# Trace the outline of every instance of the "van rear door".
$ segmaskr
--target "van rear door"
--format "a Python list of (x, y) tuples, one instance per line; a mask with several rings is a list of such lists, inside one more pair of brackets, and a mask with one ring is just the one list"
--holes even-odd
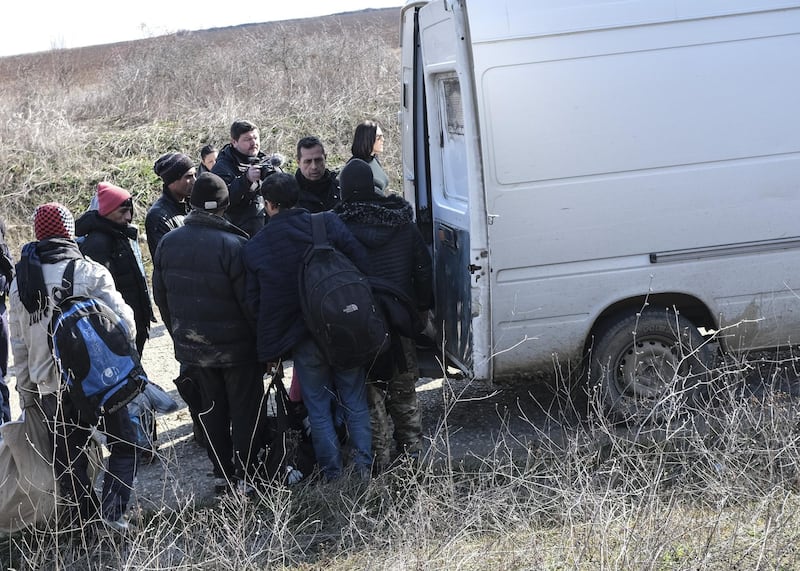
[(417, 208), (418, 222), (431, 246), (434, 259), (435, 296), (435, 324), (448, 359), (467, 374), (482, 378), (490, 377), (490, 360), (486, 350), (476, 350), (489, 347), (488, 312), (488, 261), (485, 245), (486, 233), (480, 167), (477, 122), (474, 117), (474, 98), (468, 61), (458, 50), (467, 50), (469, 42), (456, 42), (459, 27), (463, 28), (464, 18), (455, 5), (450, 7), (456, 11), (445, 10), (442, 1), (427, 4), (407, 6), (403, 14), (403, 164), (406, 196)]

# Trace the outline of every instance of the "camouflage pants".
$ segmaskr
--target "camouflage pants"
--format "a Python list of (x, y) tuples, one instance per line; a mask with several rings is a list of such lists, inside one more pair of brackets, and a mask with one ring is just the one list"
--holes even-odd
[(380, 469), (386, 468), (392, 459), (391, 440), (395, 441), (397, 454), (419, 452), (421, 448), (422, 434), (421, 419), (416, 392), (416, 383), (419, 377), (418, 363), (414, 341), (406, 338), (401, 338), (402, 347), (408, 370), (401, 373), (395, 368), (392, 377), (387, 381), (368, 381), (367, 386), (367, 395), (370, 412), (370, 420), (372, 432), (372, 446), (376, 466)]

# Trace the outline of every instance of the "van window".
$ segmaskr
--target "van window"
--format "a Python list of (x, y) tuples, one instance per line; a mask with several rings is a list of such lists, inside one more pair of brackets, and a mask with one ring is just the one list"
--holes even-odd
[(445, 196), (463, 201), (467, 201), (468, 193), (466, 165), (466, 144), (464, 134), (464, 117), (459, 79), (453, 73), (441, 77), (437, 82), (440, 107), (442, 130), (441, 136), (442, 168), (444, 177), (443, 184)]
[(446, 118), (446, 127), (448, 134), (464, 135), (464, 122), (460, 88), (460, 84), (456, 78), (450, 78), (442, 80), (442, 87), (445, 104)]

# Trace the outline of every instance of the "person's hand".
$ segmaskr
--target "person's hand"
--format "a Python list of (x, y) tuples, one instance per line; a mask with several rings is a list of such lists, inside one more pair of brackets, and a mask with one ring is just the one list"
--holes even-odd
[(258, 165), (250, 165), (246, 173), (246, 177), (250, 182), (255, 183), (260, 182), (261, 170)]

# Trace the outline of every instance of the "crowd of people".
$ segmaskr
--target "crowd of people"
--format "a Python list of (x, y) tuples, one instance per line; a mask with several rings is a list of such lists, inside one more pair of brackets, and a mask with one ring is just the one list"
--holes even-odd
[[(154, 161), (154, 171), (162, 181), (162, 194), (147, 210), (144, 225), (153, 267), (151, 297), (140, 249), (131, 192), (109, 182), (100, 182), (89, 210), (74, 221), (71, 211), (56, 202), (39, 205), (34, 215), (35, 241), (25, 245), (15, 267), (7, 247), (2, 252), (0, 291), (10, 299), (10, 335), (21, 407), (38, 406), (49, 420), (56, 450), (56, 471), (61, 495), (73, 504), (73, 516), (82, 521), (97, 519), (121, 530), (140, 452), (132, 444), (130, 420), (124, 412), (103, 416), (98, 427), (107, 434), (111, 455), (101, 497), (97, 498), (86, 473), (85, 443), (92, 426), (71, 408), (47, 342), (47, 325), (67, 262), (75, 258), (74, 291), (103, 300), (126, 321), (138, 354), (143, 354), (156, 307), (172, 340), (180, 372), (174, 383), (191, 414), (195, 439), (206, 451), (213, 469), (215, 490), (249, 493), (257, 477), (259, 452), (264, 448), (265, 373), (284, 360), (292, 359), (294, 374), (292, 381), (307, 411), (319, 478), (329, 482), (349, 473), (362, 480), (389, 467), (398, 458), (413, 460), (422, 451), (422, 427), (415, 389), (418, 373), (414, 336), (423, 329), (432, 301), (432, 259), (414, 222), (413, 206), (389, 189), (389, 180), (377, 157), (383, 150), (383, 134), (377, 122), (364, 121), (355, 128), (351, 157), (338, 173), (328, 168), (324, 144), (315, 136), (302, 137), (296, 145), (297, 171), (285, 174), (261, 149), (259, 128), (251, 122), (238, 119), (230, 127), (230, 141), (218, 151), (212, 144), (202, 148), (199, 164), (183, 153), (167, 152)], [(390, 288), (392, 301), (408, 325), (391, 330), (389, 348), (372, 363), (344, 370), (328, 363), (303, 320), (297, 277), (306, 251), (312, 243), (312, 213), (322, 213), (329, 242), (347, 256), (378, 287)], [(1, 420), (10, 420), (6, 385), (7, 343), (2, 344)], [(8, 335), (3, 311), (3, 335)]]

